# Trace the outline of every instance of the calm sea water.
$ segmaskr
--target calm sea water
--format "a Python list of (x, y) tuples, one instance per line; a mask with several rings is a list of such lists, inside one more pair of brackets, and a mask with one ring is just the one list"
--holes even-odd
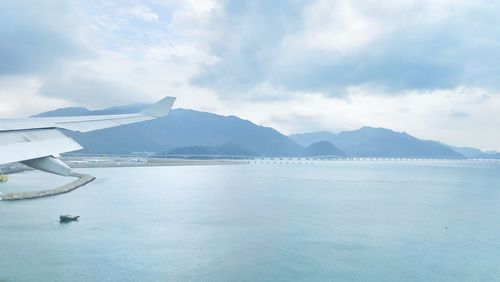
[[(97, 177), (97, 181), (71, 193), (47, 199), (16, 202), (0, 202), (0, 281), (329, 281), (333, 280), (384, 281), (500, 281), (500, 163), (458, 163), (322, 162), (312, 165), (255, 165), (80, 169)], [(0, 185), (0, 191), (45, 189), (69, 180), (41, 173), (32, 173), (12, 175), (10, 183)], [(81, 215), (80, 221), (67, 224), (57, 222), (59, 214)]]

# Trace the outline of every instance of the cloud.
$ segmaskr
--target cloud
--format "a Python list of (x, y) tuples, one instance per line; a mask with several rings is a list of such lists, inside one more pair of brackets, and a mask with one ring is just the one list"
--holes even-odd
[[(198, 69), (198, 65), (209, 63), (213, 58), (197, 48), (195, 40), (199, 33), (193, 31), (202, 27), (205, 15), (212, 9), (210, 5), (198, 5), (194, 2), (168, 3), (136, 3), (105, 1), (73, 2), (45, 0), (36, 3), (24, 2), (0, 3), (0, 57), (0, 74), (22, 82), (36, 81), (36, 89), (31, 82), (30, 89), (43, 98), (62, 101), (67, 105), (99, 107), (125, 103), (154, 101), (166, 95), (175, 95), (188, 101), (196, 101), (202, 107), (212, 107), (215, 99), (206, 91), (194, 88), (189, 85), (189, 79)], [(205, 96), (207, 103), (203, 103), (204, 99), (191, 97), (200, 94)], [(0, 87), (9, 84), (7, 80), (0, 80)], [(6, 97), (8, 92), (2, 92), (4, 102), (12, 97)], [(184, 32), (188, 28), (194, 32)]]
[(137, 96), (144, 95), (141, 90), (127, 85), (122, 82), (115, 82), (97, 77), (79, 75), (76, 77), (63, 78), (57, 77), (45, 81), (39, 90), (40, 94), (47, 97), (53, 97), (63, 99), (69, 99), (78, 105), (90, 107), (98, 107), (104, 104), (113, 105), (130, 103), (130, 96)]
[(495, 13), (500, 11), (499, 5), (484, 2), (470, 1), (319, 1), (309, 2), (298, 1), (288, 2), (277, 2), (255, 1), (243, 4), (237, 1), (224, 1), (223, 11), (210, 27), (219, 35), (209, 42), (211, 52), (218, 58), (215, 64), (207, 65), (192, 81), (198, 85), (214, 89), (226, 97), (242, 95), (259, 84), (269, 84), (289, 90), (304, 91), (321, 91), (333, 96), (342, 96), (348, 87), (364, 85), (385, 89), (387, 93), (399, 94), (408, 89), (444, 89), (465, 86), (498, 89), (500, 85), (497, 79), (500, 50), (496, 34), (500, 33), (500, 25)]
[(159, 16), (150, 9), (150, 7), (142, 5), (138, 5), (129, 9), (127, 14), (128, 14), (134, 17), (142, 20), (148, 22), (154, 22), (159, 20)]
[(63, 106), (83, 106), (95, 108), (138, 102), (152, 102), (166, 95), (178, 96), (176, 106), (239, 116), (267, 126), (272, 126), (286, 133), (316, 130), (345, 130), (365, 126), (380, 126), (408, 132), (427, 139), (437, 139), (458, 145), (468, 145), (497, 149), (500, 136), (492, 130), (500, 121), (496, 117), (500, 107), (499, 94), (500, 34), (500, 5), (494, 2), (465, 0), (346, 0), (236, 1), (232, 0), (70, 1), (52, 0), (22, 1), (0, 2), (0, 96), (3, 102), (0, 108), (1, 115), (29, 115)]
[[(483, 99), (485, 92), (480, 88), (459, 88), (445, 90), (410, 90), (400, 95), (384, 95), (380, 93), (373, 93), (365, 88), (350, 88), (344, 98), (333, 97), (314, 92), (297, 96), (291, 95), (291, 99), (284, 101), (259, 101), (252, 103), (235, 102), (230, 105), (230, 110), (241, 112), (243, 117), (261, 124), (277, 128), (286, 133), (294, 133), (327, 130), (337, 132), (357, 129), (364, 126), (383, 127), (411, 134), (420, 138), (437, 140), (456, 145), (465, 146), (475, 146), (485, 149), (489, 148), (497, 149), (500, 138), (500, 132), (491, 129), (496, 127), (500, 122), (500, 116), (496, 114), (500, 109), (500, 95), (495, 93), (487, 100)], [(467, 113), (468, 117), (458, 118), (450, 114), (454, 112)]]
[(69, 2), (49, 1), (24, 1), (0, 1), (0, 75), (12, 75), (38, 73), (49, 71), (64, 61), (74, 58), (92, 56), (78, 37), (79, 32), (71, 22), (77, 19), (74, 8)]
[(248, 2), (236, 1), (224, 1), (220, 12), (213, 14), (208, 27), (213, 34), (207, 41), (209, 52), (218, 59), (214, 64), (206, 65), (204, 69), (192, 79), (194, 84), (213, 88), (226, 98), (230, 98), (231, 93), (236, 96), (242, 89), (248, 90), (265, 81), (268, 76), (274, 60), (279, 55), (281, 42), (289, 31), (299, 27), (300, 23), (296, 18), (300, 18), (301, 10), (305, 4), (301, 1), (252, 1)]
[(64, 99), (52, 97), (47, 97), (39, 95), (38, 90), (41, 83), (38, 79), (32, 78), (28, 78), (17, 76), (0, 77), (0, 96), (2, 100), (0, 104), (0, 115), (7, 117), (25, 117), (44, 111), (52, 110), (56, 108), (65, 107), (69, 105)]

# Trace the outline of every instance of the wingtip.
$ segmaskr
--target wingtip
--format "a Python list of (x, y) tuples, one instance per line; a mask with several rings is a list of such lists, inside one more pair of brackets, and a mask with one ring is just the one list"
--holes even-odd
[(168, 96), (162, 99), (156, 103), (150, 106), (149, 106), (141, 112), (142, 114), (147, 115), (159, 117), (162, 117), (168, 115), (176, 99), (176, 97)]

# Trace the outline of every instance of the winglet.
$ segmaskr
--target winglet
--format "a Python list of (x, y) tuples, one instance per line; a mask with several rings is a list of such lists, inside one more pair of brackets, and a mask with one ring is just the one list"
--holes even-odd
[(141, 114), (151, 116), (157, 117), (161, 117), (165, 116), (169, 113), (172, 106), (175, 101), (176, 97), (172, 97), (168, 96), (154, 104), (149, 106), (142, 111)]

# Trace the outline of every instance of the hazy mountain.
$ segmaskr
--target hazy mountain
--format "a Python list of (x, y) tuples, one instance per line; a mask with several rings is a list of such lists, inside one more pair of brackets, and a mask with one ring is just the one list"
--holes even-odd
[(258, 154), (253, 151), (250, 150), (239, 145), (231, 143), (227, 143), (223, 145), (216, 148), (223, 154), (221, 155), (245, 156), (257, 156)]
[[(321, 132), (316, 132), (291, 135), (291, 139), (299, 143), (306, 144), (308, 142), (329, 141), (350, 156), (365, 157), (399, 157), (422, 158), (465, 158), (462, 154), (456, 152), (447, 146), (434, 141), (421, 140), (405, 133), (396, 132), (388, 129), (379, 128), (364, 127), (358, 130), (342, 132), (338, 134)], [(317, 140), (322, 138), (328, 138), (325, 140)]]
[(92, 111), (82, 107), (70, 107), (66, 108), (63, 108), (50, 111), (38, 114), (32, 117), (48, 117), (67, 116), (72, 116), (72, 115), (76, 116), (80, 116), (91, 115)]
[(145, 108), (149, 104), (130, 104), (132, 105), (117, 106), (99, 110), (90, 110), (86, 108), (82, 107), (72, 107), (62, 108), (38, 114), (32, 117), (47, 117), (70, 116), (78, 116), (97, 115), (116, 114), (135, 113)]
[(306, 156), (346, 156), (345, 152), (344, 152), (328, 141), (322, 141), (311, 144), (307, 147), (304, 154)]
[(494, 159), (500, 159), (500, 153), (499, 153), (495, 151), (481, 151), (480, 149), (469, 147), (460, 147), (448, 145), (450, 148), (457, 152), (462, 154), (463, 155), (468, 158), (473, 158)]
[[(83, 152), (92, 153), (120, 153), (143, 152), (163, 153), (179, 147), (211, 147), (219, 149), (223, 148), (227, 153), (231, 150), (240, 155), (244, 152), (258, 155), (275, 156), (294, 156), (302, 154), (304, 148), (272, 128), (260, 126), (234, 116), (223, 116), (205, 112), (181, 109), (174, 109), (169, 116), (156, 120), (85, 133), (72, 132), (66, 131), (65, 133), (76, 140), (86, 148)], [(96, 111), (91, 111), (84, 108), (66, 108), (44, 113), (37, 115), (46, 117), (51, 116), (110, 114), (128, 113), (140, 111), (146, 105), (134, 105), (130, 106), (117, 107)]]
[(480, 156), (480, 158), (491, 159), (500, 159), (500, 153), (496, 152), (489, 152), (488, 154), (488, 152)]
[(335, 138), (336, 134), (328, 131), (316, 131), (318, 132), (302, 133), (296, 134), (292, 134), (289, 136), (292, 140), (301, 145), (305, 147), (307, 147), (314, 143), (315, 143), (323, 141), (329, 141), (333, 143)]
[(460, 147), (448, 145), (451, 149), (463, 155), (468, 158), (474, 158), (480, 156), (487, 154), (486, 153), (476, 148), (468, 147)]
[[(337, 134), (325, 131), (299, 134), (293, 134), (288, 138), (272, 128), (260, 126), (234, 116), (223, 116), (205, 112), (181, 109), (174, 109), (169, 116), (161, 119), (91, 132), (85, 134), (66, 131), (65, 133), (76, 140), (86, 148), (83, 152), (90, 153), (121, 153), (146, 152), (164, 154), (236, 155), (291, 156), (345, 155), (363, 157), (404, 157), (427, 158), (457, 158), (472, 157), (476, 153), (485, 153), (473, 148), (450, 147), (439, 142), (422, 140), (407, 134), (386, 129), (365, 127), (357, 130), (342, 132)], [(83, 108), (65, 108), (43, 113), (37, 116), (53, 116), (115, 114), (138, 112), (147, 105), (130, 105), (93, 111)], [(498, 158), (500, 153), (487, 154), (491, 158)]]

